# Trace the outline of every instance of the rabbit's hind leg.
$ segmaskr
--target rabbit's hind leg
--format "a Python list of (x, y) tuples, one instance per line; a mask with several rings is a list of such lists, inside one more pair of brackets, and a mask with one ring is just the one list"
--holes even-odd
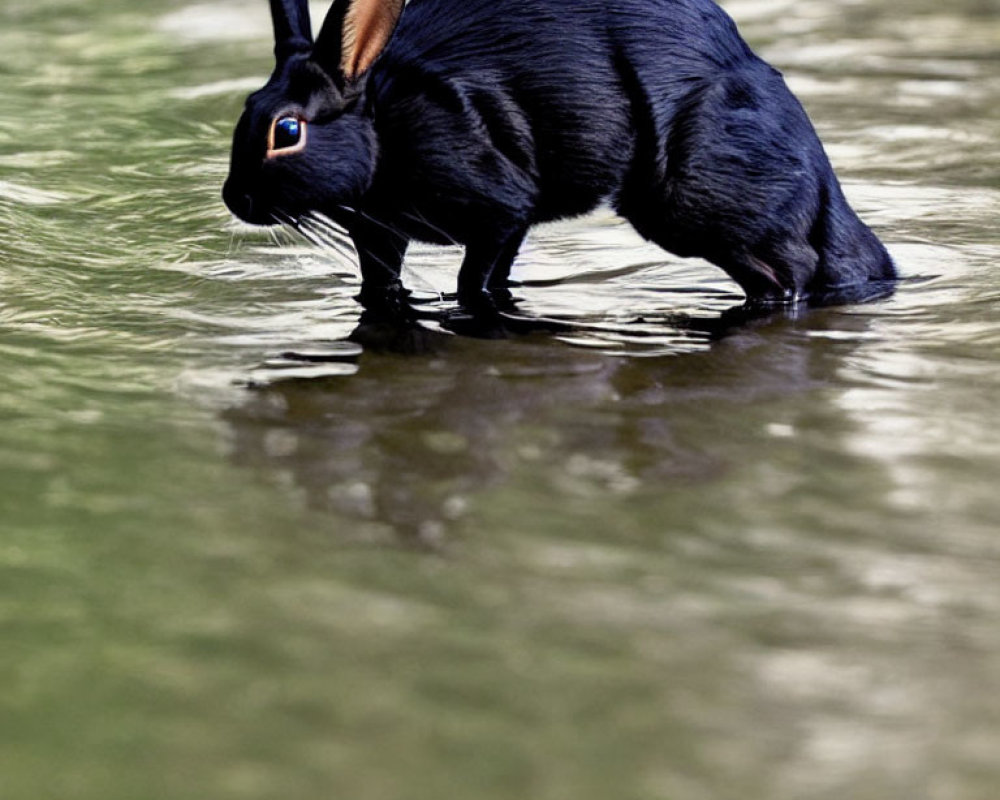
[(649, 203), (640, 213), (621, 211), (639, 234), (676, 256), (702, 258), (721, 268), (735, 281), (751, 300), (770, 302), (786, 302), (796, 299), (798, 291), (795, 275), (814, 271), (817, 255), (807, 242), (796, 243), (789, 239), (763, 244), (730, 236), (731, 232), (713, 222), (710, 211), (705, 219), (693, 221), (675, 213), (675, 209), (656, 203)]
[(818, 269), (819, 257), (809, 238), (820, 206), (821, 188), (830, 168), (805, 114), (776, 74), (761, 66), (752, 74), (735, 73), (703, 85), (686, 99), (673, 123), (664, 152), (665, 163), (648, 172), (664, 176), (659, 186), (647, 186), (620, 199), (619, 209), (641, 235), (676, 255), (705, 258), (725, 270), (754, 301), (785, 302), (799, 297)]

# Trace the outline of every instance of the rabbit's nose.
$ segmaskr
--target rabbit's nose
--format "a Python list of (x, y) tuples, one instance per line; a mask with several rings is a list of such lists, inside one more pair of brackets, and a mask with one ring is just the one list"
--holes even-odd
[(253, 207), (253, 199), (248, 193), (241, 191), (233, 186), (231, 182), (227, 182), (223, 188), (223, 200), (231, 212), (245, 221), (250, 221), (252, 217)]

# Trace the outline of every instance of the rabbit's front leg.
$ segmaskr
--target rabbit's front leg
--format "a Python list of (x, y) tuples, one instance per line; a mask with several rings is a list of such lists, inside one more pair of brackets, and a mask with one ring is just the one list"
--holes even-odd
[(458, 300), (463, 309), (475, 315), (494, 315), (499, 308), (508, 307), (513, 303), (508, 288), (508, 280), (512, 264), (527, 232), (527, 228), (520, 228), (513, 232), (497, 236), (474, 240), (467, 244), (458, 279)]
[(356, 298), (367, 311), (380, 315), (394, 318), (407, 316), (410, 312), (407, 300), (410, 294), (403, 286), (400, 279), (401, 266), (410, 240), (395, 229), (368, 218), (359, 218), (351, 227), (349, 232), (358, 254), (362, 283), (361, 293)]

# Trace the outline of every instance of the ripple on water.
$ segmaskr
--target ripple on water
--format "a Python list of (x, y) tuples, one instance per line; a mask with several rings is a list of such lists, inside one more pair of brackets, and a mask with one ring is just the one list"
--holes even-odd
[[(142, 797), (153, 769), (163, 796), (379, 796), (500, 796), (810, 798), (976, 800), (995, 796), (1000, 738), (998, 524), (998, 268), (996, 12), (991, 1), (745, 0), (727, 3), (759, 48), (785, 71), (819, 126), (851, 199), (889, 245), (906, 278), (892, 299), (738, 326), (717, 342), (710, 323), (742, 297), (722, 271), (651, 248), (610, 212), (534, 230), (515, 266), (522, 315), (553, 319), (555, 331), (488, 342), (448, 334), (432, 321), (388, 354), (345, 341), (358, 323), (356, 263), (348, 247), (233, 227), (219, 199), (233, 121), (272, 63), (266, 2), (6, 0), (0, 17), (0, 273), (0, 602), (0, 617), (15, 667), (4, 684), (4, 796)], [(414, 247), (404, 275), (430, 312), (451, 310), (460, 250)]]

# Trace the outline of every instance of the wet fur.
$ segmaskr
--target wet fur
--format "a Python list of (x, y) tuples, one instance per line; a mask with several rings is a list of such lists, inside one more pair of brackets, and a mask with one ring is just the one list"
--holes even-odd
[[(528, 229), (537, 223), (582, 214), (607, 201), (643, 236), (677, 255), (702, 257), (725, 269), (753, 300), (787, 301), (895, 279), (895, 271), (885, 248), (849, 207), (811, 123), (779, 74), (750, 51), (730, 18), (710, 0), (411, 0), (385, 51), (358, 80), (338, 67), (367, 57), (365, 34), (357, 30), (344, 46), (343, 20), (358, 11), (337, 0), (313, 50), (291, 46), (266, 87), (251, 97), (234, 139), (232, 172), (224, 193), (231, 210), (250, 222), (273, 223), (319, 211), (345, 225), (358, 249), (364, 284), (362, 301), (373, 307), (398, 286), (399, 269), (409, 240), (464, 244), (467, 252), (459, 276), (459, 299), (469, 310), (489, 309), (504, 292), (511, 264)], [(261, 129), (290, 108), (309, 120), (309, 146), (303, 154), (262, 162)]]

